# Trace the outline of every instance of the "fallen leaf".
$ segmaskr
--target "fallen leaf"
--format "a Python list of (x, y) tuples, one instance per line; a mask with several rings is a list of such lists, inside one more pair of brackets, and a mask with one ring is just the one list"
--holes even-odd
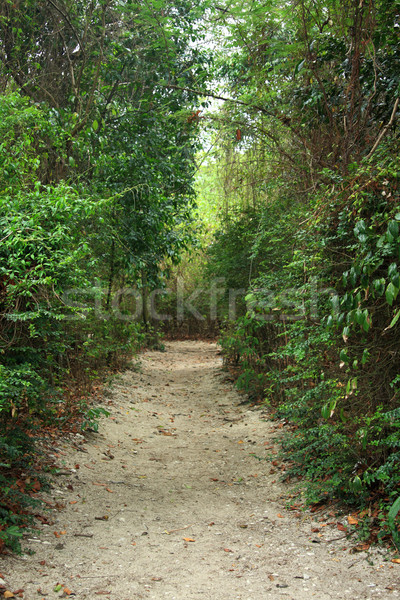
[(105, 488), (107, 492), (112, 493), (114, 493), (114, 491), (107, 487), (108, 488)]
[(352, 548), (352, 552), (360, 552), (369, 550), (370, 546), (370, 544), (366, 543), (362, 544), (360, 544)]
[(40, 491), (41, 487), (41, 485), (39, 481), (37, 480), (36, 479), (32, 487), (33, 491), (37, 492)]
[(6, 598), (11, 598), (15, 597), (13, 593), (12, 592), (7, 590), (8, 591), (5, 591), (3, 595), (5, 599)]
[(195, 542), (195, 539), (191, 538), (182, 538), (184, 541), (189, 542)]
[(77, 503), (78, 501), (77, 500), (73, 500), (73, 501), (68, 502), (72, 505)]
[(49, 525), (50, 524), (48, 519), (45, 517), (39, 514), (38, 514), (34, 516), (43, 524)]
[(311, 532), (316, 533), (317, 533), (321, 530), (318, 529), (320, 528), (315, 527), (311, 528)]
[(233, 553), (233, 550), (226, 548), (224, 548), (224, 551), (228, 553)]
[(268, 577), (270, 581), (274, 581), (274, 579), (273, 575), (269, 574), (271, 575), (268, 575)]
[(284, 516), (278, 513), (277, 517), (280, 518), (284, 518)]
[(337, 529), (344, 532), (347, 532), (347, 528), (342, 524), (338, 522), (337, 525)]
[(400, 560), (399, 558), (395, 558), (390, 561), (393, 563), (400, 564)]
[(357, 519), (350, 515), (347, 519), (349, 524), (352, 525), (358, 525), (358, 519)]
[(65, 587), (64, 586), (63, 591), (64, 593), (69, 596), (70, 594), (71, 596), (72, 592), (69, 588)]

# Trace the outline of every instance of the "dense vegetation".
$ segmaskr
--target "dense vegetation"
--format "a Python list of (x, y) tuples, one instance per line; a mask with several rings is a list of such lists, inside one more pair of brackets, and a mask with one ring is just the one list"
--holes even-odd
[(400, 3), (396, 1), (297, 0), (292, 2), (232, 3), (220, 8), (219, 22), (228, 35), (219, 62), (220, 76), (232, 98), (215, 116), (215, 152), (207, 168), (223, 181), (220, 227), (209, 250), (208, 273), (226, 278), (227, 288), (246, 288), (246, 303), (239, 317), (227, 323), (221, 341), (228, 362), (239, 367), (238, 385), (257, 399), (269, 403), (274, 414), (287, 425), (282, 448), (288, 464), (287, 476), (301, 481), (305, 498), (312, 502), (345, 501), (363, 510), (364, 519), (375, 526), (380, 521), (379, 536), (400, 543), (395, 517), (399, 509), (400, 484), (399, 309), (399, 139), (396, 127), (400, 88), (398, 32), (400, 25)]
[(192, 237), (194, 155), (198, 146), (197, 123), (189, 119), (198, 100), (195, 92), (177, 91), (170, 86), (194, 87), (202, 84), (208, 58), (200, 49), (202, 4), (184, 0), (172, 4), (165, 2), (100, 1), (6, 0), (0, 6), (0, 444), (0, 545), (16, 545), (20, 525), (28, 521), (21, 503), (30, 504), (40, 485), (35, 474), (34, 439), (43, 428), (93, 426), (99, 409), (87, 402), (92, 382), (103, 372), (121, 367), (149, 334), (148, 314), (143, 308), (148, 286), (162, 283), (165, 259), (176, 263), (180, 252)]
[(17, 509), (23, 497), (29, 503), (38, 486), (36, 477), (20, 479), (34, 468), (34, 432), (76, 424), (95, 426), (96, 409), (86, 399), (100, 370), (120, 368), (168, 312), (162, 327), (175, 335), (222, 330), (221, 344), (227, 361), (238, 371), (238, 385), (257, 401), (269, 403), (272, 413), (287, 425), (282, 448), (288, 464), (286, 475), (303, 483), (303, 497), (310, 502), (345, 501), (359, 508), (368, 524), (379, 524), (379, 535), (400, 544), (396, 520), (400, 502), (400, 376), (398, 350), (400, 331), (400, 277), (399, 142), (396, 128), (400, 93), (400, 0), (278, 0), (218, 2), (107, 0), (5, 0), (0, 7), (0, 494), (0, 544), (13, 545), (26, 516)]

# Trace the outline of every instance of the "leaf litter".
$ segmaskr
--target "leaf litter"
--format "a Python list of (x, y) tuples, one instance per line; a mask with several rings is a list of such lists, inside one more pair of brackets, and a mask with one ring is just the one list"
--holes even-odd
[[(113, 403), (105, 402), (111, 415), (100, 423), (99, 434), (87, 433), (83, 442), (86, 458), (83, 470), (76, 458), (82, 449), (82, 436), (60, 442), (59, 455), (63, 463), (52, 490), (44, 493), (36, 483), (34, 493), (42, 495), (49, 508), (48, 516), (52, 529), (42, 520), (42, 532), (36, 543), (26, 542), (36, 554), (25, 554), (23, 562), (4, 556), (4, 592), (26, 599), (52, 597), (54, 586), (61, 586), (57, 594), (87, 600), (104, 595), (116, 600), (129, 597), (160, 598), (160, 581), (165, 595), (181, 598), (215, 597), (215, 582), (218, 581), (218, 600), (229, 600), (233, 597), (257, 598), (286, 593), (298, 600), (309, 600), (310, 590), (320, 600), (342, 599), (344, 594), (356, 600), (387, 596), (388, 588), (394, 597), (400, 590), (397, 573), (400, 558), (389, 559), (362, 541), (343, 551), (347, 538), (359, 525), (359, 515), (353, 514), (338, 520), (334, 512), (322, 523), (317, 521), (320, 506), (313, 511), (284, 510), (293, 487), (274, 478), (268, 461), (255, 463), (254, 455), (266, 457), (277, 450), (275, 424), (261, 419), (257, 405), (251, 408), (226, 380), (215, 343), (187, 341), (167, 342), (165, 354), (150, 350), (142, 355), (140, 372), (134, 368), (120, 375), (112, 387)], [(194, 529), (190, 538), (172, 535), (190, 528)], [(154, 428), (154, 415), (170, 425)], [(220, 404), (229, 423), (221, 427)], [(310, 529), (321, 543), (317, 544), (309, 537)], [(113, 460), (103, 460), (112, 447)], [(344, 535), (335, 540), (338, 528)], [(122, 485), (109, 487), (111, 480)], [(220, 485), (223, 481), (241, 485)]]

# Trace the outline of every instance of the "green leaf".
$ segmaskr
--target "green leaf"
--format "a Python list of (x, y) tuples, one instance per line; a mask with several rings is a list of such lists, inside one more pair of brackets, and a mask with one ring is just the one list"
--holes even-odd
[(363, 487), (362, 481), (358, 475), (356, 476), (355, 476), (351, 482), (351, 486), (354, 491), (360, 491), (364, 488)]
[(382, 248), (385, 244), (386, 240), (386, 236), (385, 234), (381, 236), (380, 236), (376, 243), (377, 248)]
[(375, 279), (372, 284), (374, 288), (379, 296), (383, 295), (383, 294), (385, 290), (386, 280), (383, 278), (379, 278), (381, 279)]
[(328, 403), (327, 403), (323, 406), (321, 410), (321, 414), (324, 419), (328, 419), (332, 417), (334, 413), (336, 406), (337, 402), (338, 401), (334, 400)]
[(388, 268), (388, 274), (389, 278), (391, 278), (398, 273), (398, 268), (396, 263), (391, 263)]
[(349, 278), (350, 284), (354, 287), (356, 284), (358, 276), (358, 272), (357, 271), (353, 266), (350, 270), (349, 274)]
[(99, 124), (97, 120), (94, 120), (92, 124), (92, 127), (94, 131), (97, 131), (99, 128)]
[(392, 328), (396, 324), (400, 317), (400, 309), (399, 309), (394, 316), (391, 321), (389, 325), (385, 330)]
[(369, 350), (365, 348), (363, 352), (362, 359), (361, 358), (361, 362), (364, 366), (366, 364), (370, 356)]
[(350, 395), (351, 393), (357, 389), (358, 385), (358, 379), (356, 376), (355, 378), (349, 379), (347, 383), (346, 390), (346, 395)]
[(362, 324), (364, 320), (364, 313), (361, 309), (357, 309), (355, 312), (355, 319), (357, 324)]
[(371, 320), (369, 316), (367, 308), (366, 310), (365, 308), (363, 312), (362, 310), (362, 317), (361, 324), (365, 332), (368, 332), (369, 329), (371, 324)]
[(391, 507), (388, 513), (388, 519), (392, 521), (393, 522), (397, 515), (400, 510), (400, 497), (398, 497)]
[(399, 235), (399, 223), (396, 221), (393, 220), (389, 222), (388, 227), (388, 231), (394, 239), (397, 239)]
[(386, 289), (385, 295), (387, 301), (389, 305), (392, 305), (394, 300), (395, 300), (399, 292), (399, 288), (397, 288), (392, 284), (394, 283), (389, 283)]
[(299, 73), (304, 66), (305, 62), (305, 59), (304, 59), (297, 63), (297, 64), (294, 69), (294, 73), (295, 75)]
[(368, 238), (367, 233), (367, 228), (366, 224), (364, 220), (359, 220), (361, 221), (357, 222), (353, 230), (355, 235), (359, 240), (360, 242), (364, 243), (366, 242)]

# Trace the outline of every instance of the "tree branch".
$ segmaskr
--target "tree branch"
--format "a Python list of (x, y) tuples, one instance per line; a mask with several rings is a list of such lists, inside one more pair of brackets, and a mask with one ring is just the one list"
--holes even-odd
[(53, 0), (47, 0), (48, 3), (64, 18), (74, 34), (75, 37), (79, 45), (81, 51), (84, 55), (84, 48), (82, 44), (81, 40), (67, 13), (62, 10)]
[(400, 98), (398, 97), (395, 102), (389, 122), (385, 125), (379, 134), (377, 139), (374, 144), (371, 150), (367, 156), (368, 160), (373, 154), (379, 145), (382, 139), (386, 134), (389, 129), (393, 124), (399, 104)]
[(283, 124), (288, 125), (288, 118), (284, 115), (278, 115), (258, 105), (250, 104), (246, 102), (240, 100), (224, 97), (209, 91), (201, 90), (180, 86), (170, 83), (162, 85), (163, 84), (156, 84), (162, 87), (168, 89), (173, 89), (190, 92), (203, 97), (208, 97), (243, 106), (250, 108), (272, 117), (279, 119)]

